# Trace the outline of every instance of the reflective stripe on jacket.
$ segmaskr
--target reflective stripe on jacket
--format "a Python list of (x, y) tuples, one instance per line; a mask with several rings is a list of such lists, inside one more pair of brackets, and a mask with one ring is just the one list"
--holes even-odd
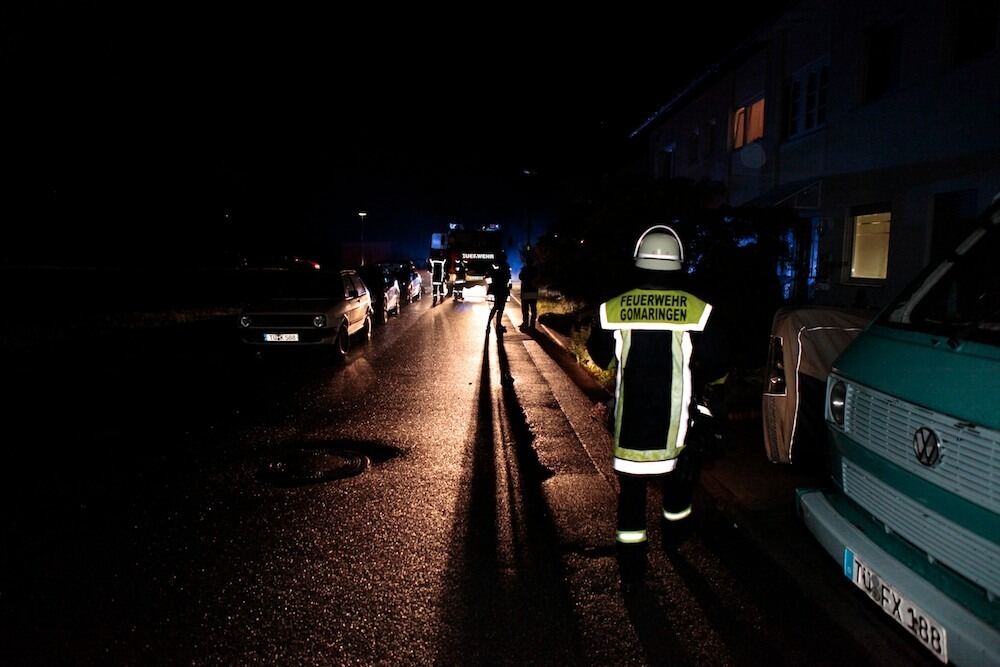
[(691, 362), (693, 351), (691, 332), (704, 331), (713, 306), (684, 290), (636, 289), (620, 295), (602, 304), (600, 308), (600, 322), (602, 329), (613, 331), (618, 365), (616, 373), (614, 429), (614, 468), (621, 472), (633, 474), (661, 474), (673, 470), (676, 458), (684, 447), (692, 398)]

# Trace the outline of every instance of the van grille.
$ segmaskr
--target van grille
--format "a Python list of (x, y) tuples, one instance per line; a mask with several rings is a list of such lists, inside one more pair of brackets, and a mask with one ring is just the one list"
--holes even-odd
[(910, 498), (897, 492), (891, 487), (871, 476), (845, 459), (843, 463), (843, 487), (846, 494), (900, 536), (932, 556), (945, 565), (994, 594), (1000, 593), (1000, 545), (988, 541), (931, 511)]
[[(844, 431), (856, 442), (904, 469), (969, 501), (995, 512), (1000, 512), (1000, 432), (978, 427), (959, 426), (956, 419), (855, 384), (848, 384)], [(935, 467), (923, 466), (913, 452), (913, 435), (921, 427), (931, 428), (937, 435), (941, 444), (941, 460)]]

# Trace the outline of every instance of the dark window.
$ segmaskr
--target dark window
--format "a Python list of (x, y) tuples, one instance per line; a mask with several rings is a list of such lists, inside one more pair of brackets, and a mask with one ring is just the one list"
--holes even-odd
[(819, 82), (817, 94), (816, 115), (816, 125), (819, 126), (825, 125), (826, 119), (827, 100), (828, 78), (828, 66), (823, 66), (819, 72)]
[(657, 164), (656, 174), (659, 178), (668, 179), (672, 178), (674, 174), (674, 145), (665, 147), (658, 151), (656, 160)]
[(866, 50), (864, 80), (864, 89), (863, 100), (867, 102), (876, 100), (899, 86), (899, 58), (900, 44), (898, 27), (892, 26), (884, 26), (871, 29), (868, 35)]
[(1000, 0), (977, 0), (973, 2), (949, 3), (951, 15), (949, 20), (952, 61), (954, 65), (959, 65), (983, 55), (995, 49), (997, 45), (998, 19), (1000, 19)]
[(699, 162), (700, 156), (699, 150), (700, 138), (700, 129), (695, 129), (691, 134), (689, 138), (688, 163), (690, 165), (695, 165)]
[(801, 92), (801, 82), (797, 79), (793, 79), (789, 84), (788, 100), (789, 98), (788, 115), (787, 136), (794, 136), (799, 133), (802, 121), (802, 114), (801, 107), (802, 103)]
[(800, 71), (791, 78), (788, 84), (787, 136), (792, 137), (822, 127), (826, 120), (828, 66), (825, 62), (815, 64)]
[(817, 73), (811, 72), (807, 78), (806, 92), (805, 125), (805, 129), (808, 130), (815, 128), (816, 110), (816, 105), (818, 94), (818, 78)]
[(968, 189), (941, 193), (934, 196), (933, 213), (932, 243), (931, 250), (933, 256), (937, 257), (954, 248), (961, 239), (968, 235), (975, 220), (977, 212), (977, 191), (973, 189)]

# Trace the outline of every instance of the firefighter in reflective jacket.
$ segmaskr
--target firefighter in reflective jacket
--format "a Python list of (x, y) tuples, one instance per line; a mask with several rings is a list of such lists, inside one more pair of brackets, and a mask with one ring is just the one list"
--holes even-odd
[(464, 301), (464, 288), (466, 280), (467, 272), (464, 260), (460, 255), (455, 262), (455, 278), (452, 293), (455, 301)]
[(695, 442), (692, 429), (705, 409), (698, 404), (704, 388), (726, 376), (727, 362), (723, 333), (712, 314), (713, 306), (686, 289), (682, 243), (672, 228), (658, 224), (645, 231), (637, 241), (633, 255), (640, 285), (603, 303), (587, 344), (591, 357), (599, 366), (607, 368), (617, 358), (616, 383), (613, 414), (614, 466), (619, 482), (616, 546), (623, 591), (633, 591), (644, 579), (647, 557), (646, 505), (647, 480), (658, 478), (662, 481), (662, 527), (665, 538), (680, 529), (691, 512), (695, 473), (691, 453), (684, 450)]
[(431, 271), (432, 293), (432, 305), (436, 305), (439, 301), (443, 302), (445, 295), (445, 281), (446, 277), (445, 268), (446, 261), (443, 257), (437, 256), (430, 257)]

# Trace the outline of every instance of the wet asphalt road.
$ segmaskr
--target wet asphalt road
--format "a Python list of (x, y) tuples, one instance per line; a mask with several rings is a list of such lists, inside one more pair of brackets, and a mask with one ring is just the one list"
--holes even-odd
[(877, 664), (887, 657), (869, 655), (859, 643), (825, 621), (822, 601), (803, 595), (719, 517), (701, 520), (696, 535), (677, 549), (651, 552), (652, 583), (642, 595), (623, 601), (617, 590), (612, 548), (561, 544), (541, 492), (543, 478), (515, 392), (504, 378), (531, 363), (513, 326), (503, 346), (485, 332), (486, 308), (482, 302), (433, 306), (426, 297), (353, 348), (344, 364), (301, 350), (259, 358), (242, 355), (227, 321), (45, 348), (6, 352), (3, 402), (9, 441), (3, 501), (4, 534), (0, 660), (5, 664)]
[[(5, 522), (17, 548), (6, 551), (2, 595), (5, 663), (371, 664), (376, 663), (573, 662), (576, 646), (569, 598), (558, 575), (558, 555), (525, 472), (523, 423), (512, 426), (501, 382), (496, 338), (484, 336), (485, 306), (448, 303), (432, 309), (426, 299), (410, 306), (367, 342), (357, 341), (344, 365), (300, 349), (258, 359), (236, 354), (228, 327), (202, 326), (130, 340), (104, 341), (48, 354), (42, 368), (24, 363), (4, 398), (16, 423), (18, 486), (7, 490)], [(361, 474), (328, 481), (321, 473), (352, 473), (361, 460), (369, 462)]]

